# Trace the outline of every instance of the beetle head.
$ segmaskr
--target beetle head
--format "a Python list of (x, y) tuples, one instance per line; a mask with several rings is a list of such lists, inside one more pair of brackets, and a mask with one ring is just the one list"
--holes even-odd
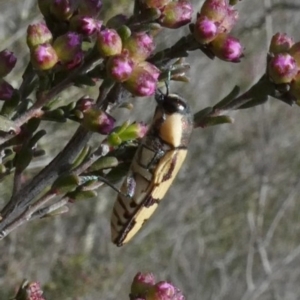
[(164, 94), (159, 89), (156, 93), (155, 98), (157, 102), (159, 107), (163, 109), (165, 113), (170, 114), (178, 113), (183, 115), (188, 114), (190, 113), (190, 109), (188, 104), (186, 100), (180, 96), (176, 94)]

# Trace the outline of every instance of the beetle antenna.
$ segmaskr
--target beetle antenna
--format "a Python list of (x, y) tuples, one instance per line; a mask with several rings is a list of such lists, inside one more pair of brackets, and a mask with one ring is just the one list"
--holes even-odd
[(166, 96), (170, 95), (169, 94), (169, 88), (171, 80), (171, 70), (168, 71), (167, 80), (165, 81), (166, 91)]
[(160, 88), (157, 88), (155, 94), (155, 99), (160, 106), (163, 102), (164, 96), (164, 94)]
[(95, 176), (83, 176), (80, 178), (84, 181), (82, 183), (88, 182), (88, 181), (92, 180), (96, 180), (100, 181), (104, 183), (115, 191), (119, 194), (125, 197), (128, 197), (128, 195), (124, 194), (121, 190), (116, 187), (108, 180), (105, 177), (97, 175)]

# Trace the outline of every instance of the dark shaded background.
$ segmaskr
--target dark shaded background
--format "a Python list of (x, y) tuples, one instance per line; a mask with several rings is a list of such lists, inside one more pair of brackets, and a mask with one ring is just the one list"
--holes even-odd
[[(8, 299), (24, 278), (41, 281), (47, 299), (73, 300), (106, 300), (127, 299), (131, 281), (137, 271), (152, 271), (161, 279), (170, 279), (183, 290), (189, 300), (247, 300), (300, 299), (300, 228), (299, 207), (300, 201), (299, 170), (300, 162), (299, 107), (290, 107), (273, 98), (268, 103), (259, 107), (234, 113), (235, 124), (195, 130), (192, 137), (188, 158), (170, 191), (154, 216), (132, 242), (121, 248), (115, 247), (110, 241), (110, 212), (116, 196), (108, 187), (101, 191), (98, 198), (72, 205), (68, 215), (34, 222), (17, 230), (0, 243), (0, 299)], [(189, 84), (172, 84), (172, 90), (177, 91), (190, 100), (191, 106), (197, 111), (220, 100), (237, 84), (244, 90), (259, 78), (264, 71), (266, 54), (271, 36), (279, 31), (286, 32), (300, 41), (300, 9), (288, 5), (299, 1), (245, 0), (238, 5), (240, 20), (233, 34), (239, 37), (246, 49), (243, 61), (236, 65), (217, 60), (211, 61), (200, 52), (192, 53), (188, 60), (192, 65)], [(14, 74), (9, 78), (15, 87), (19, 85), (22, 68), (28, 60), (28, 51), (24, 39), (28, 24), (41, 20), (34, 0), (16, 1), (0, 1), (0, 35), (1, 47), (17, 51), (19, 59)], [(48, 150), (47, 155), (30, 166), (33, 175), (60, 150), (76, 128), (76, 124), (62, 124), (44, 123), (49, 135), (41, 141)], [(151, 99), (133, 100), (136, 105), (134, 112), (118, 110), (115, 115), (121, 120), (149, 120), (152, 114), (146, 115), (141, 111), (154, 111), (155, 102)], [(132, 11), (126, 1), (107, 1), (101, 16), (106, 20), (116, 12)], [(167, 30), (159, 36), (168, 46), (186, 32), (185, 28), (180, 31)], [(8, 180), (1, 185), (1, 205), (8, 199), (11, 184)], [(81, 95), (80, 89), (73, 89), (62, 95), (65, 102)], [(97, 92), (97, 87), (85, 91), (91, 95)], [(95, 136), (93, 143), (98, 144), (101, 136)], [(201, 1), (194, 1), (196, 8), (200, 7)], [(164, 45), (158, 40), (159, 47), (163, 49)]]

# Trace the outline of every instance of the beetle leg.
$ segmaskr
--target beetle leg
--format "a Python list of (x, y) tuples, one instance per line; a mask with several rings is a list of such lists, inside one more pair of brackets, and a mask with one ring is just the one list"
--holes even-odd
[(132, 198), (134, 195), (136, 187), (136, 181), (132, 175), (128, 175), (126, 179), (126, 188), (127, 194), (126, 192), (126, 197), (128, 197)]

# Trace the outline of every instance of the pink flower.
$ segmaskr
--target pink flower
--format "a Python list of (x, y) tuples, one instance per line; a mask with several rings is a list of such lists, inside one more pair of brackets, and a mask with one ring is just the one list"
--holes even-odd
[(292, 46), (294, 45), (294, 41), (293, 38), (292, 38), (285, 33), (276, 33), (272, 38), (270, 43), (269, 52), (274, 54), (281, 53), (289, 51)]
[(33, 65), (36, 69), (43, 70), (48, 70), (54, 67), (57, 62), (58, 62), (58, 58), (56, 52), (50, 44), (43, 44), (38, 46), (31, 50), (31, 61)]
[(144, 61), (145, 60), (152, 54), (155, 48), (153, 37), (145, 32), (137, 32), (139, 33), (134, 33), (126, 40), (124, 42), (123, 48), (127, 50), (129, 55), (133, 61), (138, 62)]
[(62, 63), (67, 63), (73, 65), (75, 65), (82, 60), (83, 56), (83, 52), (81, 48), (82, 39), (80, 35), (78, 33), (74, 32), (69, 32), (65, 34), (60, 36), (54, 41), (53, 46), (56, 52), (59, 59)]
[(195, 25), (193, 34), (198, 42), (204, 44), (211, 42), (216, 37), (219, 32), (219, 24), (216, 22), (206, 17), (202, 17), (198, 18)]
[(121, 38), (117, 32), (113, 29), (104, 29), (99, 32), (97, 38), (96, 45), (97, 43), (97, 48), (102, 56), (106, 57), (116, 55), (121, 53), (122, 49), (122, 42)]
[(243, 56), (243, 48), (239, 41), (239, 40), (234, 37), (230, 36), (225, 33), (221, 34), (219, 34), (211, 43), (211, 49), (216, 56), (221, 59), (226, 61), (235, 62), (239, 62), (241, 57)]
[(283, 54), (276, 54), (270, 61), (268, 65), (269, 76), (270, 76), (273, 81), (277, 84), (286, 83), (290, 83), (292, 80), (296, 75), (298, 71), (298, 68), (295, 59), (290, 55), (286, 53), (281, 53)]
[(134, 95), (143, 97), (144, 96), (150, 96), (154, 94), (157, 86), (157, 79), (153, 77), (151, 73), (144, 69), (143, 67), (138, 66), (136, 67), (135, 67), (131, 75), (128, 80), (123, 83), (124, 87)]
[(93, 35), (94, 33), (99, 32), (102, 25), (102, 21), (97, 20), (91, 17), (78, 15), (74, 17), (70, 20), (71, 28), (77, 32), (87, 36)]
[(123, 82), (127, 80), (130, 76), (131, 75), (133, 70), (134, 64), (130, 57), (128, 55), (124, 54), (118, 54), (120, 55), (111, 56), (108, 60), (106, 66), (107, 72), (111, 78), (112, 78), (118, 82)]
[(178, 0), (180, 1), (176, 1), (168, 3), (162, 10), (162, 15), (160, 19), (159, 18), (159, 22), (163, 27), (172, 28), (178, 28), (187, 24), (191, 22), (193, 11), (193, 7), (190, 1), (186, 0)]

